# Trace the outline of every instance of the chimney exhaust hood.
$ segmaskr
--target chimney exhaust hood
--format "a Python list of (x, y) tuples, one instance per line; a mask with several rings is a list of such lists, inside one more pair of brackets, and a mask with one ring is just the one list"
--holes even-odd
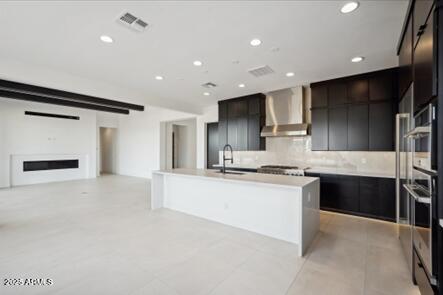
[(302, 86), (291, 88), (276, 91), (268, 93), (266, 99), (266, 126), (262, 128), (261, 135), (263, 137), (300, 137), (309, 135), (309, 124), (305, 123), (304, 97), (303, 96), (304, 90)]

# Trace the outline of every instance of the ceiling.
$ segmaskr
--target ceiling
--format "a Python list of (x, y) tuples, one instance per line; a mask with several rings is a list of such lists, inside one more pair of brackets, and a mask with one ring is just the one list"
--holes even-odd
[[(0, 41), (0, 57), (46, 66), (62, 72), (116, 85), (142, 93), (149, 105), (151, 98), (189, 104), (196, 108), (212, 105), (218, 100), (260, 92), (265, 92), (332, 78), (395, 66), (398, 64), (395, 50), (407, 8), (408, 1), (361, 1), (359, 9), (349, 14), (342, 14), (339, 9), (347, 1), (177, 1), (173, 2), (99, 1), (89, 2), (13, 1), (0, 3)], [(149, 27), (142, 33), (135, 32), (117, 23), (116, 18), (126, 10), (149, 23)], [(259, 78), (252, 76), (246, 70), (265, 65), (271, 66), (275, 73)], [(209, 91), (212, 95), (204, 96), (205, 89), (200, 85), (211, 81), (219, 86)], [(99, 37), (104, 34), (111, 36), (115, 41), (111, 44), (102, 43)], [(254, 38), (258, 38), (263, 42), (260, 46), (252, 47), (249, 42)], [(351, 63), (350, 58), (361, 55), (366, 59), (359, 63)], [(197, 67), (192, 64), (194, 60), (202, 60), (203, 66)], [(286, 77), (285, 72), (295, 72), (294, 77)], [(160, 82), (154, 78), (159, 74), (165, 79)], [(247, 87), (239, 88), (239, 83), (244, 83)], [(0, 70), (0, 76), (9, 76)]]

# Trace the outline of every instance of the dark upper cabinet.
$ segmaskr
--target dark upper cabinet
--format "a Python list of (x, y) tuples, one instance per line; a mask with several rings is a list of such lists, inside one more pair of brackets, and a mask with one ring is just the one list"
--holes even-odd
[(248, 119), (247, 115), (242, 117), (230, 118), (228, 121), (228, 132), (227, 130), (228, 138), (228, 144), (232, 145), (233, 150), (240, 151), (244, 151), (248, 149)]
[(219, 145), (221, 150), (225, 144), (230, 144), (234, 150), (240, 151), (255, 150), (265, 150), (265, 139), (260, 136), (261, 130), (265, 124), (266, 117), (265, 110), (265, 97), (262, 93), (223, 101), (219, 101)]
[(239, 99), (241, 100), (237, 100), (230, 102), (228, 102), (228, 118), (232, 118), (241, 116), (245, 116), (248, 115), (248, 102), (247, 100)]
[(247, 151), (248, 149), (248, 116), (242, 116), (237, 118), (237, 150), (242, 151)]
[(357, 102), (364, 102), (368, 101), (369, 97), (369, 84), (367, 79), (365, 78), (362, 78), (358, 79), (353, 79), (347, 82), (347, 92), (348, 102), (352, 103)]
[(367, 151), (369, 148), (369, 122), (368, 118), (369, 112), (369, 106), (366, 104), (361, 104), (359, 105), (352, 105), (348, 106), (348, 124), (347, 128), (348, 136), (347, 134), (348, 144), (348, 150), (353, 151)]
[(347, 144), (348, 140), (347, 135), (348, 133), (347, 128), (348, 126), (347, 109), (346, 105), (341, 107), (338, 107), (329, 109), (328, 120), (328, 145), (330, 151), (342, 151), (347, 150)]
[(255, 115), (249, 115), (248, 120), (248, 146), (247, 150), (252, 151), (266, 150), (265, 149), (265, 138), (260, 136), (256, 136), (256, 134), (260, 134), (261, 130), (261, 126), (265, 126), (265, 117), (261, 116), (259, 114)]
[(426, 26), (427, 27), (428, 27), (427, 20), (431, 12), (432, 7), (434, 2), (434, 0), (417, 0), (419, 1), (415, 1), (413, 11), (414, 9), (413, 17), (414, 17), (413, 42), (414, 46), (416, 46), (421, 35)]
[(433, 15), (431, 14), (419, 37), (414, 53), (414, 111), (420, 110), (435, 94), (435, 78), (433, 72), (434, 49), (433, 44)]
[(371, 104), (369, 106), (369, 151), (392, 151), (394, 148), (394, 139), (393, 135), (394, 117), (394, 111), (392, 102), (388, 101), (389, 102), (383, 102)]
[(329, 106), (333, 106), (345, 104), (347, 103), (347, 86), (345, 82), (341, 82), (339, 81), (337, 82), (333, 82), (328, 85), (328, 104)]
[(229, 118), (229, 120), (227, 120), (227, 144), (231, 145), (231, 146), (233, 150), (238, 150), (237, 144), (238, 132), (238, 127), (237, 118)]
[(328, 150), (328, 109), (313, 109), (311, 112), (312, 121), (311, 128), (312, 137), (311, 135), (312, 146), (312, 150), (317, 151), (324, 151)]
[(398, 91), (398, 68), (393, 68), (358, 75), (314, 83), (311, 86), (312, 92), (312, 126), (311, 130), (312, 140), (312, 150), (351, 151), (392, 151), (394, 147), (393, 142), (393, 121), (395, 117), (395, 110), (392, 106), (397, 103)]
[(394, 88), (395, 84), (393, 72), (386, 72), (385, 74), (379, 75), (374, 76), (369, 78), (369, 97), (370, 101), (390, 100), (397, 97), (397, 93), (394, 93)]
[(314, 108), (327, 107), (328, 105), (328, 89), (327, 85), (316, 85), (311, 87), (311, 107)]
[(403, 97), (404, 94), (409, 87), (412, 81), (413, 74), (412, 63), (412, 53), (413, 45), (412, 47), (413, 38), (412, 34), (413, 34), (412, 20), (409, 19), (401, 45), (399, 53), (399, 81), (398, 85), (399, 97)]
[(227, 102), (224, 102), (222, 101), (218, 103), (218, 112), (219, 120), (225, 119), (227, 118), (228, 106)]
[(228, 141), (227, 134), (227, 127), (228, 129), (227, 122), (227, 103), (225, 102), (219, 102), (218, 107), (219, 118), (218, 131), (219, 138), (218, 142), (219, 146), (219, 150), (222, 150), (224, 146)]

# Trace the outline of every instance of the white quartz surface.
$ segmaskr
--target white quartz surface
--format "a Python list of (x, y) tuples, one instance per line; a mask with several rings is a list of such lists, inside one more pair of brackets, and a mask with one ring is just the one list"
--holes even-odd
[(381, 172), (375, 171), (363, 171), (355, 170), (340, 168), (318, 167), (314, 167), (306, 170), (307, 173), (316, 173), (335, 174), (342, 175), (359, 176), (370, 177), (391, 178), (395, 178), (395, 175), (385, 172), (379, 171)]
[[(306, 173), (320, 173), (331, 174), (344, 175), (357, 176), (370, 177), (391, 178), (395, 178), (395, 175), (388, 172), (380, 171), (363, 171), (352, 169), (341, 168), (327, 167), (311, 167), (306, 169)], [(226, 167), (249, 169), (256, 169), (260, 167), (253, 164), (237, 164), (227, 164)], [(217, 167), (221, 167), (223, 165), (213, 165)], [(275, 164), (269, 164), (272, 165), (277, 165)], [(300, 167), (303, 168), (305, 167)]]
[(225, 174), (219, 173), (215, 171), (199, 169), (181, 169), (176, 169), (155, 171), (154, 173), (165, 174), (180, 175), (192, 177), (208, 178), (215, 179), (222, 181), (241, 182), (247, 182), (257, 184), (271, 185), (274, 186), (292, 188), (299, 188), (309, 184), (317, 180), (319, 178), (311, 177), (299, 177), (280, 175), (276, 175), (255, 173), (233, 174)]

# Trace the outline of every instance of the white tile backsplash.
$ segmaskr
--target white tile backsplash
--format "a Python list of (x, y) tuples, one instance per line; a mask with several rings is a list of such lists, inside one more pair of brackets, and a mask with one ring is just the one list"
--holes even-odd
[(336, 152), (332, 151), (311, 151), (311, 137), (282, 137), (280, 138), (266, 138), (267, 151), (238, 151), (234, 152), (234, 165), (241, 165), (247, 167), (256, 167), (262, 165), (270, 164), (293, 165), (301, 167), (330, 168), (353, 171), (370, 172), (395, 175), (395, 152), (367, 152), (345, 151)]

